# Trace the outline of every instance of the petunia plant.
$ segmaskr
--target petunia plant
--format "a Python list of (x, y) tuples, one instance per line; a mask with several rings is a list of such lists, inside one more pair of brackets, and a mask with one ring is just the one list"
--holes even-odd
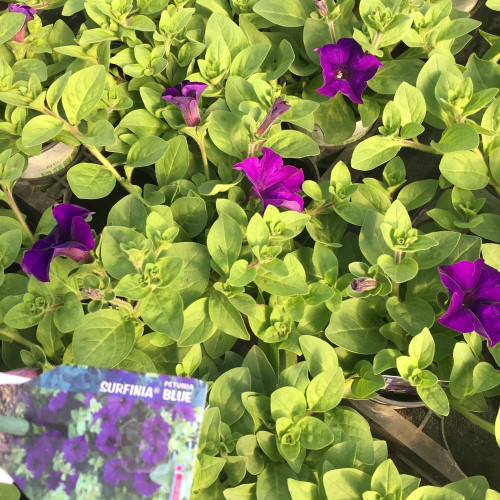
[[(0, 17), (0, 197), (6, 208), (0, 215), (0, 332), (3, 369), (27, 366), (46, 371), (59, 364), (77, 364), (198, 377), (209, 382), (209, 388), (192, 498), (256, 498), (329, 499), (350, 498), (377, 499), (464, 499), (474, 490), (480, 499), (495, 499), (485, 478), (469, 478), (443, 489), (419, 485), (419, 479), (396, 472), (384, 442), (373, 439), (366, 421), (345, 401), (389, 396), (386, 377), (398, 377), (410, 396), (444, 417), (454, 408), (499, 439), (500, 429), (480, 415), (500, 392), (499, 276), (500, 272), (500, 110), (497, 36), (475, 31), (480, 23), (454, 8), (450, 0), (412, 2), (305, 0), (227, 0), (63, 1), (62, 17), (52, 24), (44, 4), (12, 5)], [(39, 221), (24, 216), (16, 189), (31, 161), (56, 142), (82, 152), (64, 174), (73, 199), (48, 208)], [(151, 465), (165, 454), (162, 425), (152, 419), (141, 429), (141, 462)], [(103, 473), (113, 487), (125, 481), (124, 463), (105, 461)], [(104, 456), (117, 446), (117, 430), (107, 426), (95, 443)], [(84, 451), (76, 440), (57, 452), (65, 464)], [(488, 47), (478, 55), (461, 52), (475, 33)], [(50, 483), (60, 480), (36, 460), (29, 466)], [(137, 490), (148, 491), (155, 476), (137, 476)], [(115, 419), (121, 408), (98, 411), (101, 422)], [(50, 402), (57, 411), (63, 401)]]

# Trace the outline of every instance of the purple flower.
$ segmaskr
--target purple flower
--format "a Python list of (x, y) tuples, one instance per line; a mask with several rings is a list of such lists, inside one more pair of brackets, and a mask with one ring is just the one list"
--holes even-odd
[(46, 485), (48, 490), (56, 490), (59, 486), (61, 484), (61, 480), (62, 474), (60, 471), (51, 471), (47, 478), (46, 479)]
[(37, 447), (32, 449), (27, 453), (26, 460), (26, 465), (28, 470), (32, 472), (32, 478), (37, 479), (43, 474), (49, 461), (47, 459), (47, 451), (42, 448)]
[(183, 80), (182, 82), (172, 87), (165, 90), (162, 95), (162, 99), (172, 103), (180, 109), (188, 126), (193, 127), (200, 124), (200, 118), (198, 106), (198, 102), (202, 93), (208, 86), (207, 84), (199, 82), (190, 82), (187, 80)]
[(353, 291), (358, 292), (362, 292), (375, 289), (378, 285), (377, 280), (370, 278), (363, 277), (357, 278), (352, 280), (350, 284)]
[(53, 259), (62, 255), (78, 262), (82, 260), (90, 262), (90, 252), (94, 247), (94, 241), (90, 227), (85, 219), (92, 213), (86, 209), (77, 205), (67, 204), (61, 204), (53, 207), (52, 212), (57, 224), (48, 236), (36, 242), (30, 250), (26, 251), (20, 262), (22, 269), (28, 274), (32, 274), (40, 281), (48, 282), (50, 265)]
[(173, 417), (175, 418), (179, 417), (187, 421), (191, 422), (195, 421), (196, 417), (194, 412), (194, 408), (190, 405), (181, 404), (176, 402), (173, 409)]
[(10, 474), (13, 479), (16, 485), (20, 490), (24, 490), (26, 486), (26, 480), (22, 477), (14, 474)]
[(69, 495), (74, 491), (79, 477), (78, 473), (74, 473), (76, 474), (68, 475), (67, 474), (66, 479), (64, 483), (64, 489), (65, 493)]
[(23, 4), (17, 5), (19, 4), (10, 3), (8, 7), (8, 11), (11, 12), (20, 13), (25, 15), (25, 21), (22, 28), (13, 36), (13, 40), (17, 42), (23, 42), (25, 37), (25, 30), (27, 22), (33, 20), (36, 10), (32, 8), (27, 5)]
[(134, 487), (137, 492), (145, 496), (150, 496), (154, 494), (158, 489), (160, 485), (151, 479), (148, 473), (136, 473), (134, 476)]
[(342, 38), (335, 44), (328, 44), (314, 50), (320, 53), (320, 61), (323, 71), (324, 85), (316, 91), (329, 97), (333, 97), (339, 92), (345, 95), (353, 102), (362, 104), (362, 94), (367, 85), (367, 83), (376, 73), (379, 67), (383, 66), (375, 56), (368, 54), (364, 54), (362, 48), (354, 39), (346, 38)]
[(103, 406), (102, 408), (93, 415), (93, 422), (95, 423), (100, 419), (101, 429), (109, 425), (114, 425), (118, 417), (114, 413), (112, 409), (107, 406)]
[(107, 401), (106, 406), (114, 417), (116, 419), (128, 415), (132, 408), (135, 402), (135, 399), (116, 396), (110, 396)]
[(327, 17), (329, 16), (329, 11), (327, 6), (325, 0), (314, 0), (314, 2), (318, 10), (318, 11), (322, 16)]
[(51, 412), (55, 412), (58, 410), (63, 408), (66, 402), (67, 394), (68, 393), (64, 391), (60, 391), (56, 396), (51, 397), (48, 404), (48, 408)]
[(275, 98), (275, 100), (270, 111), (268, 113), (258, 128), (256, 134), (260, 136), (264, 135), (269, 129), (272, 125), (276, 119), (288, 111), (292, 107), (284, 101), (281, 97)]
[(141, 433), (145, 440), (150, 444), (156, 444), (160, 440), (165, 441), (168, 437), (170, 427), (168, 423), (164, 421), (160, 415), (157, 415), (152, 418), (148, 419), (144, 422), (143, 428)]
[(121, 436), (115, 427), (108, 425), (101, 429), (101, 430), (97, 436), (95, 443), (96, 448), (103, 453), (107, 455), (115, 454), (121, 441)]
[(65, 441), (62, 447), (62, 451), (64, 456), (67, 461), (73, 464), (80, 462), (86, 458), (89, 452), (89, 446), (84, 436), (79, 436)]
[(58, 431), (52, 431), (43, 434), (38, 438), (34, 447), (35, 449), (39, 450), (43, 450), (44, 456), (44, 460), (52, 460), (52, 459), (56, 452), (60, 447), (62, 438), (62, 434)]
[(248, 196), (254, 196), (260, 199), (263, 205), (263, 211), (269, 205), (282, 206), (288, 209), (301, 212), (304, 204), (302, 197), (297, 194), (304, 180), (303, 170), (289, 165), (283, 167), (283, 160), (279, 155), (270, 149), (262, 147), (263, 156), (260, 160), (256, 157), (251, 157), (233, 166), (233, 168), (244, 172), (253, 186)]
[(474, 331), (488, 340), (490, 348), (500, 342), (500, 272), (492, 267), (485, 264), (483, 259), (478, 259), (473, 262), (463, 261), (450, 265), (438, 267), (442, 282), (451, 294), (447, 312), (438, 320), (441, 324), (453, 330), (463, 333), (469, 333)]
[(162, 440), (160, 435), (154, 443), (147, 443), (145, 448), (141, 451), (141, 457), (144, 462), (150, 465), (154, 465), (163, 460), (168, 452), (168, 443), (166, 440)]
[(129, 477), (129, 473), (126, 466), (126, 463), (122, 460), (118, 458), (112, 458), (105, 463), (104, 468), (103, 477), (104, 481), (112, 485), (112, 486), (116, 486), (122, 481), (126, 481)]

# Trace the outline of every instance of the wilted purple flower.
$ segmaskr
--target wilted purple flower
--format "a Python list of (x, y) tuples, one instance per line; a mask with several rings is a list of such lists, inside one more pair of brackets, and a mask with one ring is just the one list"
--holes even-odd
[(48, 282), (50, 265), (53, 259), (62, 255), (78, 262), (82, 260), (90, 262), (90, 252), (94, 247), (94, 241), (89, 224), (84, 220), (92, 213), (81, 206), (69, 204), (61, 204), (53, 207), (52, 212), (57, 224), (48, 236), (36, 242), (30, 250), (26, 251), (20, 262), (22, 269), (28, 274), (32, 274), (40, 281)]
[(325, 0), (314, 0), (314, 2), (318, 10), (318, 11), (322, 16), (327, 17), (329, 16), (329, 11), (327, 6)]
[(65, 476), (67, 477), (64, 483), (64, 489), (65, 493), (69, 495), (74, 492), (78, 480), (79, 474), (77, 473), (74, 474)]
[(135, 399), (115, 396), (110, 396), (107, 401), (106, 406), (116, 419), (127, 415), (131, 410), (135, 402)]
[(180, 109), (188, 126), (193, 127), (200, 124), (200, 118), (198, 104), (199, 98), (208, 85), (200, 82), (191, 82), (187, 80), (183, 80), (182, 82), (172, 87), (165, 90), (162, 95), (162, 99), (172, 103)]
[(302, 170), (289, 165), (283, 167), (283, 161), (280, 155), (268, 148), (262, 147), (263, 156), (260, 160), (256, 157), (251, 157), (233, 166), (233, 168), (244, 172), (253, 186), (248, 196), (254, 196), (260, 199), (263, 205), (263, 211), (269, 205), (278, 206), (282, 206), (288, 209), (301, 212), (304, 204), (302, 197), (296, 193), (301, 187), (304, 181), (304, 175)]
[(37, 447), (32, 449), (27, 453), (26, 458), (26, 466), (28, 470), (32, 472), (33, 479), (38, 479), (44, 472), (49, 462), (47, 459), (47, 451), (41, 448)]
[(383, 66), (375, 56), (368, 54), (364, 54), (362, 48), (354, 39), (348, 38), (342, 38), (335, 44), (328, 44), (314, 50), (320, 53), (320, 61), (323, 71), (324, 85), (316, 91), (329, 97), (333, 97), (339, 92), (347, 96), (351, 101), (359, 104), (363, 104), (362, 94), (369, 80), (374, 77), (379, 67)]
[(196, 418), (193, 406), (179, 403), (175, 403), (172, 414), (174, 418), (180, 417), (186, 421), (191, 421), (189, 422), (195, 421)]
[(150, 444), (156, 444), (159, 440), (163, 441), (167, 441), (170, 428), (169, 424), (163, 420), (163, 418), (159, 415), (157, 415), (152, 418), (147, 419), (144, 423), (142, 431), (142, 435), (146, 441)]
[(46, 479), (46, 485), (48, 490), (56, 490), (59, 486), (61, 482), (62, 473), (60, 471), (56, 471), (52, 470)]
[(80, 462), (86, 458), (89, 452), (89, 446), (84, 436), (78, 436), (64, 442), (62, 446), (62, 452), (65, 459), (69, 462), (73, 464)]
[(168, 452), (168, 444), (167, 440), (162, 440), (160, 436), (154, 443), (146, 443), (146, 447), (141, 451), (141, 457), (144, 462), (150, 465), (154, 465), (163, 460)]
[(36, 10), (32, 8), (27, 5), (23, 4), (17, 5), (19, 4), (10, 3), (8, 7), (8, 11), (11, 12), (20, 13), (25, 15), (25, 21), (22, 28), (14, 35), (13, 40), (17, 42), (23, 42), (25, 37), (25, 31), (27, 22), (33, 20)]
[(104, 466), (103, 478), (105, 482), (109, 483), (113, 486), (117, 486), (121, 481), (126, 481), (129, 477), (129, 473), (127, 469), (124, 461), (120, 459), (115, 457), (107, 461)]
[(151, 479), (148, 473), (136, 473), (134, 476), (134, 487), (137, 492), (145, 496), (150, 496), (154, 494), (158, 489), (160, 485)]
[(269, 129), (272, 125), (276, 119), (288, 111), (292, 107), (284, 101), (281, 97), (275, 98), (275, 100), (270, 111), (268, 113), (258, 128), (256, 134), (260, 136), (264, 135)]
[(453, 264), (438, 267), (442, 282), (451, 294), (448, 310), (438, 321), (445, 326), (453, 330), (463, 333), (469, 333), (474, 331), (488, 340), (490, 348), (500, 342), (500, 272), (492, 267), (485, 264), (483, 259), (478, 259), (473, 262), (463, 261)]
[(115, 454), (121, 441), (121, 436), (115, 427), (108, 425), (101, 429), (97, 436), (95, 443), (96, 448), (103, 453), (107, 455)]
[(361, 277), (352, 280), (350, 284), (352, 289), (357, 292), (362, 292), (375, 289), (379, 285), (375, 279), (363, 277)]
[(52, 412), (55, 412), (63, 408), (66, 402), (67, 396), (67, 392), (63, 391), (60, 391), (57, 395), (53, 396), (49, 401), (48, 405), (48, 409)]

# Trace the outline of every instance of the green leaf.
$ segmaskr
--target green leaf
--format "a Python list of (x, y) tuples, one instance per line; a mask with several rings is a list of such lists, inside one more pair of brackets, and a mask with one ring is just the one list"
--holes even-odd
[(0, 45), (2, 45), (13, 37), (23, 26), (26, 20), (25, 14), (14, 12), (5, 12), (0, 18)]
[(313, 377), (314, 377), (327, 370), (332, 370), (338, 367), (338, 360), (337, 355), (333, 347), (327, 342), (319, 338), (309, 335), (300, 335), (299, 342), (304, 357), (305, 357), (309, 371)]
[(351, 138), (356, 128), (356, 120), (352, 108), (346, 102), (342, 94), (338, 93), (336, 96), (321, 104), (314, 114), (316, 123), (320, 128), (323, 134), (323, 142), (330, 145), (334, 145), (341, 144)]
[(323, 482), (326, 494), (328, 500), (357, 500), (362, 498), (364, 492), (370, 490), (370, 476), (359, 470), (351, 468), (344, 468), (329, 471), (324, 474), (323, 478)]
[(73, 335), (72, 349), (75, 363), (90, 366), (110, 368), (114, 367), (128, 356), (134, 346), (135, 336), (135, 331), (133, 323), (122, 317), (118, 310), (107, 309), (87, 314), (83, 325), (76, 329)]
[(72, 332), (81, 326), (84, 322), (85, 317), (82, 305), (76, 294), (71, 292), (64, 295), (63, 300), (62, 307), (56, 309), (54, 316), (54, 323), (56, 327), (60, 332), (65, 333)]
[(258, 44), (258, 43), (248, 47), (239, 53), (238, 53), (232, 62), (230, 70), (230, 75), (234, 75), (246, 78), (258, 71), (265, 59), (270, 49), (269, 45), (265, 43)]
[(409, 257), (405, 257), (398, 265), (392, 256), (385, 254), (378, 257), (377, 263), (390, 278), (397, 283), (402, 283), (410, 280), (416, 276), (418, 271), (418, 265), (416, 261)]
[(471, 229), (471, 233), (472, 232), (485, 239), (500, 243), (500, 215), (491, 213), (481, 214), (483, 219), (481, 223)]
[(144, 232), (146, 228), (147, 213), (142, 202), (138, 198), (133, 195), (127, 195), (114, 205), (109, 212), (107, 220), (107, 225), (112, 226), (124, 226), (135, 230), (140, 233)]
[(229, 111), (221, 110), (216, 110), (211, 112), (208, 130), (211, 139), (217, 148), (229, 155), (241, 159), (245, 158), (248, 150), (248, 146), (250, 138), (249, 133), (244, 127), (239, 117)]
[(320, 450), (332, 443), (333, 439), (333, 435), (326, 424), (319, 419), (311, 416), (306, 416), (300, 420), (297, 424), (301, 430), (300, 441), (301, 446), (302, 446), (308, 450)]
[(247, 354), (241, 366), (247, 367), (250, 371), (252, 382), (252, 389), (259, 393), (270, 395), (275, 389), (277, 385), (277, 378), (273, 368), (263, 352), (258, 346), (253, 346)]
[(22, 142), (24, 147), (32, 147), (40, 145), (49, 141), (55, 137), (63, 129), (63, 122), (60, 120), (54, 117), (46, 115), (42, 115), (32, 118), (24, 127), (22, 133)]
[(238, 258), (241, 250), (243, 238), (240, 227), (234, 219), (223, 213), (215, 222), (210, 229), (207, 238), (207, 247), (209, 252), (216, 263), (220, 267), (224, 273), (228, 274), (232, 266)]
[(248, 340), (250, 336), (243, 321), (241, 314), (231, 303), (227, 297), (222, 293), (217, 291), (213, 291), (209, 298), (209, 311), (210, 319), (216, 327), (227, 334), (237, 338)]
[(209, 299), (206, 297), (197, 300), (188, 306), (184, 311), (184, 322), (182, 331), (178, 340), (178, 346), (189, 346), (204, 342), (214, 334), (215, 328), (209, 317)]
[(387, 310), (393, 320), (402, 328), (412, 335), (416, 335), (422, 331), (425, 327), (431, 327), (434, 322), (435, 313), (432, 307), (424, 300), (416, 298), (410, 298), (400, 302), (397, 297), (390, 297), (386, 303)]
[(415, 59), (402, 59), (400, 60), (392, 60), (384, 61), (384, 67), (379, 69), (374, 77), (368, 82), (368, 86), (377, 93), (384, 94), (395, 94), (404, 81), (411, 85), (415, 85), (419, 73), (423, 66), (422, 61)]
[(426, 250), (415, 253), (412, 258), (417, 262), (419, 269), (430, 269), (442, 263), (451, 253), (456, 247), (460, 238), (460, 233), (449, 231), (436, 231), (438, 232), (427, 233), (427, 235), (437, 241), (438, 245)]
[(319, 494), (317, 485), (313, 483), (304, 481), (300, 481), (290, 478), (288, 481), (288, 487), (292, 500), (319, 500)]
[(276, 421), (280, 418), (288, 418), (295, 421), (303, 417), (306, 412), (306, 400), (303, 394), (297, 389), (293, 387), (281, 387), (273, 392), (270, 399), (271, 403), (271, 412), (272, 418)]
[(313, 139), (299, 131), (289, 130), (283, 130), (275, 134), (274, 134), (266, 141), (265, 146), (284, 157), (293, 158), (302, 158), (305, 156), (314, 156), (319, 154), (319, 147)]
[(165, 186), (177, 180), (183, 179), (187, 172), (189, 167), (189, 151), (186, 137), (183, 135), (178, 135), (167, 141), (168, 147), (166, 153), (155, 163), (155, 172), (157, 181), (159, 186)]
[(205, 200), (197, 196), (177, 198), (171, 206), (172, 214), (175, 220), (184, 230), (189, 237), (193, 238), (202, 232), (205, 227), (208, 218)]
[(159, 137), (150, 136), (152, 137), (143, 137), (133, 144), (127, 156), (127, 166), (134, 167), (142, 167), (151, 165), (160, 160), (166, 152), (169, 146), (167, 142)]
[(149, 296), (142, 300), (140, 307), (141, 316), (147, 325), (155, 331), (166, 334), (170, 337), (175, 340), (179, 339), (183, 328), (184, 319), (183, 314), (183, 303), (181, 297), (176, 291), (169, 287), (155, 289)]
[(492, 389), (500, 385), (500, 372), (494, 369), (492, 365), (486, 362), (480, 362), (474, 367), (473, 376), (473, 388), (476, 393), (484, 392)]
[(352, 167), (358, 170), (367, 171), (371, 170), (394, 158), (401, 148), (401, 146), (396, 143), (391, 139), (387, 137), (377, 136), (373, 136), (361, 142), (354, 150), (351, 163)]
[(378, 466), (373, 475), (371, 481), (371, 489), (377, 492), (383, 497), (393, 495), (395, 499), (400, 499), (402, 495), (402, 484), (400, 476), (396, 467), (391, 459), (387, 459)]
[[(4, 500), (19, 500), (20, 496), (20, 492), (17, 487), (13, 484), (0, 484), (0, 497)], [(0, 30), (1, 28), (1, 23), (0, 25)]]
[(403, 203), (408, 211), (413, 210), (428, 203), (433, 198), (438, 186), (438, 181), (433, 179), (424, 179), (426, 180), (417, 181), (404, 186), (398, 194), (397, 199)]
[(116, 183), (116, 179), (111, 171), (107, 170), (103, 166), (91, 163), (81, 163), (72, 167), (67, 174), (68, 181), (73, 192), (79, 199), (93, 199), (104, 198), (112, 192)]
[(232, 60), (240, 52), (248, 46), (248, 42), (242, 29), (227, 16), (219, 13), (214, 13), (209, 17), (205, 30), (205, 44), (208, 46), (221, 37), (225, 41), (227, 46), (230, 50)]
[(307, 388), (306, 393), (309, 409), (316, 412), (325, 412), (330, 410), (339, 404), (342, 398), (344, 391), (345, 382), (342, 370), (339, 366), (335, 368), (325, 371), (314, 377)]
[(209, 398), (209, 403), (211, 407), (217, 407), (220, 412), (222, 421), (228, 425), (232, 425), (239, 420), (245, 411), (241, 398), (242, 393), (247, 392), (251, 390), (251, 377), (248, 368), (242, 367), (229, 370), (221, 375), (214, 383), (210, 391)]
[(458, 152), (453, 152), (444, 154), (439, 166), (441, 172), (447, 180), (459, 188), (469, 190), (475, 190), (484, 188), (489, 182), (488, 168), (483, 159), (471, 151), (462, 151)]
[(89, 115), (101, 98), (105, 87), (106, 73), (104, 66), (96, 65), (81, 70), (71, 75), (62, 95), (62, 103), (68, 120), (70, 124), (78, 124), (81, 120)]
[(426, 112), (426, 107), (425, 100), (420, 90), (404, 81), (397, 90), (394, 96), (394, 101), (401, 115), (401, 124), (404, 125), (413, 122), (420, 124), (424, 120)]
[(475, 393), (473, 380), (474, 374), (474, 370), (479, 361), (474, 354), (470, 347), (466, 343), (458, 342), (455, 346), (453, 352), (453, 367), (450, 376), (450, 383), (449, 387), (451, 395), (456, 399), (460, 400), (472, 395)]
[(491, 88), (498, 88), (500, 80), (500, 67), (496, 62), (485, 60), (478, 58), (476, 54), (472, 53), (469, 58), (466, 65), (466, 69), (462, 76), (469, 77), (473, 80), (473, 87), (475, 92)]
[(415, 490), (410, 494), (406, 500), (465, 500), (463, 495), (450, 490), (433, 486), (424, 486)]
[(87, 133), (79, 139), (84, 143), (84, 144), (97, 147), (106, 146), (112, 146), (116, 141), (114, 128), (112, 124), (106, 120), (97, 120), (99, 121), (89, 123)]
[(442, 154), (460, 151), (471, 150), (477, 148), (479, 143), (479, 138), (478, 134), (473, 127), (465, 123), (454, 123), (445, 130), (439, 142), (431, 141), (431, 145), (437, 152)]
[(359, 243), (360, 250), (369, 263), (376, 264), (379, 257), (383, 255), (391, 252), (391, 250), (388, 246), (383, 237), (380, 227), (384, 220), (384, 217), (380, 214), (374, 211), (370, 210), (367, 213), (360, 232)]
[(448, 398), (442, 387), (438, 383), (430, 387), (417, 387), (417, 392), (420, 397), (425, 404), (432, 410), (441, 415), (447, 416), (449, 413), (450, 407)]
[(285, 9), (283, 8), (283, 4), (276, 0), (259, 0), (254, 6), (253, 10), (257, 14), (279, 26), (290, 27), (299, 27), (304, 25), (310, 14), (313, 10), (313, 8), (300, 0), (289, 0)]
[(393, 349), (383, 349), (375, 354), (373, 362), (373, 371), (375, 374), (379, 374), (389, 369), (397, 367), (396, 361), (399, 356), (401, 356), (401, 352), (397, 350)]
[(418, 368), (423, 369), (429, 366), (433, 361), (435, 350), (433, 337), (427, 328), (424, 328), (421, 333), (415, 336), (410, 343), (409, 348), (409, 356), (416, 364)]
[(339, 312), (332, 314), (331, 320), (325, 332), (328, 339), (335, 344), (351, 352), (362, 354), (374, 354), (385, 347), (386, 343), (386, 339), (379, 333), (379, 329), (382, 325), (382, 320), (364, 299), (349, 299), (343, 301)]
[(281, 464), (269, 463), (262, 473), (258, 476), (257, 481), (256, 498), (261, 499), (286, 500), (292, 500), (288, 490), (287, 483), (288, 479), (298, 479), (295, 474), (287, 464)]
[(485, 497), (489, 488), (488, 480), (483, 476), (474, 476), (462, 479), (462, 480), (451, 483), (444, 486), (445, 489), (454, 491), (462, 495), (466, 500), (485, 500)]

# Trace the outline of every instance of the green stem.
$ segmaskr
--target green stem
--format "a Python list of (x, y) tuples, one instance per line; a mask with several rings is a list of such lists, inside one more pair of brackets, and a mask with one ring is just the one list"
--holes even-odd
[(319, 213), (321, 213), (327, 210), (335, 205), (336, 201), (335, 201), (328, 203), (319, 207), (318, 208), (307, 211), (307, 215), (315, 215)]
[(378, 32), (377, 32), (373, 40), (372, 45), (374, 48), (378, 48), (378, 46), (380, 42), (382, 35), (382, 33)]
[(32, 243), (36, 242), (33, 234), (27, 225), (25, 220), (17, 205), (13, 196), (9, 189), (5, 187), (4, 191), (7, 201), (7, 202), (14, 213), (19, 222), (27, 234)]
[(334, 22), (335, 21), (330, 21), (328, 24), (329, 29), (333, 42), (335, 43), (337, 42), (336, 37)]
[[(399, 294), (400, 284), (393, 281), (392, 286), (393, 295), (399, 299)], [(396, 264), (400, 264), (402, 257), (402, 252), (398, 250), (394, 251), (394, 260)]]
[(493, 423), (488, 422), (466, 409), (462, 407), (456, 403), (451, 400), (450, 402), (452, 407), (458, 412), (467, 418), (472, 422), (488, 432), (495, 435), (495, 427)]
[(26, 339), (17, 333), (11, 331), (4, 328), (0, 328), (0, 335), (2, 335), (11, 339), (11, 340), (28, 348), (32, 348), (30, 347), (35, 346), (37, 345)]
[(204, 138), (202, 137), (201, 139), (197, 141), (197, 143), (199, 147), (202, 159), (204, 170), (206, 181), (210, 181), (210, 175), (207, 156), (205, 147), (204, 142)]
[(134, 307), (128, 302), (124, 300), (117, 298), (115, 298), (107, 302), (118, 307), (122, 307), (126, 309), (130, 312), (134, 312)]
[(138, 198), (143, 204), (147, 206), (149, 205), (143, 197), (137, 191), (134, 187), (120, 176), (120, 175), (109, 161), (96, 147), (85, 145), (85, 146), (100, 162), (106, 169), (110, 171), (122, 187), (131, 194)]
[(431, 153), (435, 154), (439, 154), (432, 147), (427, 145), (421, 144), (412, 140), (403, 139), (399, 139), (399, 144), (405, 147), (408, 147), (422, 151)]

